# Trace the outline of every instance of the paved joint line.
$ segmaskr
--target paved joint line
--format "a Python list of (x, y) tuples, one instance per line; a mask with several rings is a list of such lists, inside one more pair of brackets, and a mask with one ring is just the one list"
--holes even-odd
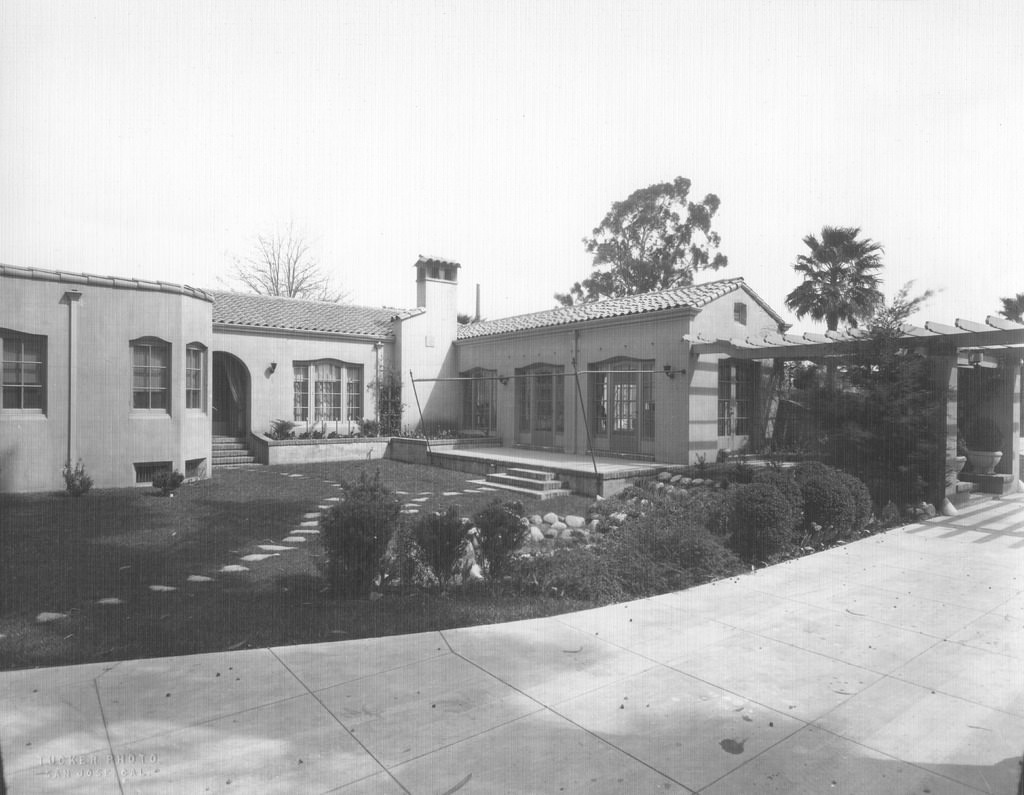
[[(601, 743), (632, 759), (652, 771), (681, 787), (688, 792), (696, 794), (696, 790), (689, 787), (643, 759), (616, 745), (561, 713), (528, 693), (516, 687), (474, 661), (454, 650), (443, 631), (439, 633), (453, 655), (463, 660), (498, 682), (535, 703), (544, 711), (550, 712), (568, 723), (578, 728)], [(528, 716), (523, 716), (515, 720), (520, 720)]]
[(111, 740), (107, 721), (101, 695), (98, 688), (98, 677), (93, 677), (92, 682), (103, 722), (105, 735), (107, 739), (108, 746), (118, 785), (120, 792), (124, 795), (124, 785), (122, 780), (120, 771), (116, 762), (116, 757)]
[(396, 784), (408, 795), (412, 795), (370, 749), (329, 709), (319, 697), (271, 648), (266, 649), (295, 679), (321, 707), (363, 750), (382, 770), (387, 773)]

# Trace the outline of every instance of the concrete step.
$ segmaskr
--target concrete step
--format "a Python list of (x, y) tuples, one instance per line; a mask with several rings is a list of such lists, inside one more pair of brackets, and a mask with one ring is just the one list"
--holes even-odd
[(242, 465), (255, 463), (255, 458), (251, 455), (217, 456), (215, 454), (211, 462), (213, 466)]
[(563, 488), (563, 483), (552, 479), (548, 480), (540, 480), (512, 475), (510, 469), (510, 473), (491, 473), (486, 476), (486, 480), (490, 483), (497, 485), (505, 485), (538, 491), (546, 491), (555, 490)]
[(495, 488), (529, 497), (538, 500), (545, 500), (561, 496), (567, 496), (571, 494), (571, 490), (563, 488), (550, 489), (546, 490), (539, 490), (504, 484), (486, 480), (471, 480), (467, 482), (485, 486), (491, 486)]
[(507, 474), (514, 477), (538, 481), (553, 481), (555, 478), (555, 474), (549, 471), (528, 469), (526, 468), (508, 468)]

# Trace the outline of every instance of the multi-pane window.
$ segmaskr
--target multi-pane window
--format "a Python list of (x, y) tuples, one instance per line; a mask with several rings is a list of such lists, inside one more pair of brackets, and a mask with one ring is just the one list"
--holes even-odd
[(43, 412), (45, 407), (46, 337), (17, 334), (0, 330), (2, 341), (2, 408)]
[(132, 407), (138, 409), (169, 410), (170, 352), (170, 344), (152, 337), (131, 341), (133, 374), (132, 391)]
[(361, 368), (350, 368), (348, 371), (348, 378), (346, 382), (346, 392), (345, 403), (346, 419), (352, 421), (357, 421), (362, 418), (362, 389)]
[(756, 362), (740, 361), (726, 359), (719, 361), (718, 396), (718, 436), (749, 435), (752, 431), (752, 422), (754, 405)]
[(186, 349), (186, 363), (185, 367), (186, 379), (186, 409), (205, 409), (205, 347), (197, 343), (188, 345)]
[(298, 362), (293, 364), (294, 380), (294, 401), (293, 420), (301, 422), (314, 422), (347, 420), (356, 421), (362, 418), (363, 405), (362, 394), (362, 367), (334, 361)]
[(466, 429), (489, 432), (495, 429), (495, 379), (498, 371), (476, 368), (461, 375), (472, 379), (464, 382), (463, 424)]
[(293, 419), (300, 422), (309, 420), (309, 369), (308, 365), (297, 365), (293, 367), (294, 375), (294, 408)]
[(314, 366), (315, 372), (315, 406), (314, 421), (335, 421), (341, 419), (342, 387), (343, 369), (340, 365), (329, 363), (321, 363)]
[(654, 360), (640, 360), (629, 358), (617, 358), (591, 365), (593, 372), (591, 383), (592, 429), (595, 436), (606, 436), (611, 432), (619, 434), (639, 434), (645, 439), (654, 439), (654, 410), (652, 370), (654, 366)]

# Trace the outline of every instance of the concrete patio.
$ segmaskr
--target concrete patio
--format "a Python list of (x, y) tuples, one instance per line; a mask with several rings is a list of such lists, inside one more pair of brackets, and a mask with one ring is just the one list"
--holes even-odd
[(539, 620), (380, 639), (0, 673), (0, 749), (9, 793), (89, 792), (588, 793), (1015, 793), (1024, 740), (1024, 496), (973, 505), (960, 515), (906, 527), (738, 578), (656, 598)]

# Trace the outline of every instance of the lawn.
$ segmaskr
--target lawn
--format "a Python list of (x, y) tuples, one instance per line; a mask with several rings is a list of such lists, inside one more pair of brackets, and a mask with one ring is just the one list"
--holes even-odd
[[(95, 490), (77, 500), (64, 495), (0, 495), (0, 670), (374, 637), (536, 617), (588, 607), (590, 603), (515, 595), (492, 595), (488, 589), (448, 596), (419, 592), (386, 596), (375, 601), (342, 601), (328, 596), (322, 576), (324, 553), (315, 534), (304, 543), (280, 543), (311, 513), (341, 493), (335, 482), (358, 479), (360, 470), (377, 470), (403, 501), (417, 500), (421, 512), (443, 509), (455, 502), (468, 517), (495, 498), (515, 499), (508, 491), (467, 493), (469, 474), (384, 460), (377, 461), (218, 470), (212, 479), (181, 487), (172, 499), (148, 489)], [(573, 496), (546, 501), (523, 501), (527, 512), (585, 513), (591, 499)], [(243, 555), (260, 553), (259, 544), (297, 547), (261, 561), (241, 561)], [(66, 614), (64, 618), (41, 624), (35, 619), (43, 612)], [(224, 574), (222, 566), (245, 565), (250, 571)], [(189, 582), (195, 575), (212, 578), (207, 582)], [(99, 604), (115, 598), (121, 603)]]

